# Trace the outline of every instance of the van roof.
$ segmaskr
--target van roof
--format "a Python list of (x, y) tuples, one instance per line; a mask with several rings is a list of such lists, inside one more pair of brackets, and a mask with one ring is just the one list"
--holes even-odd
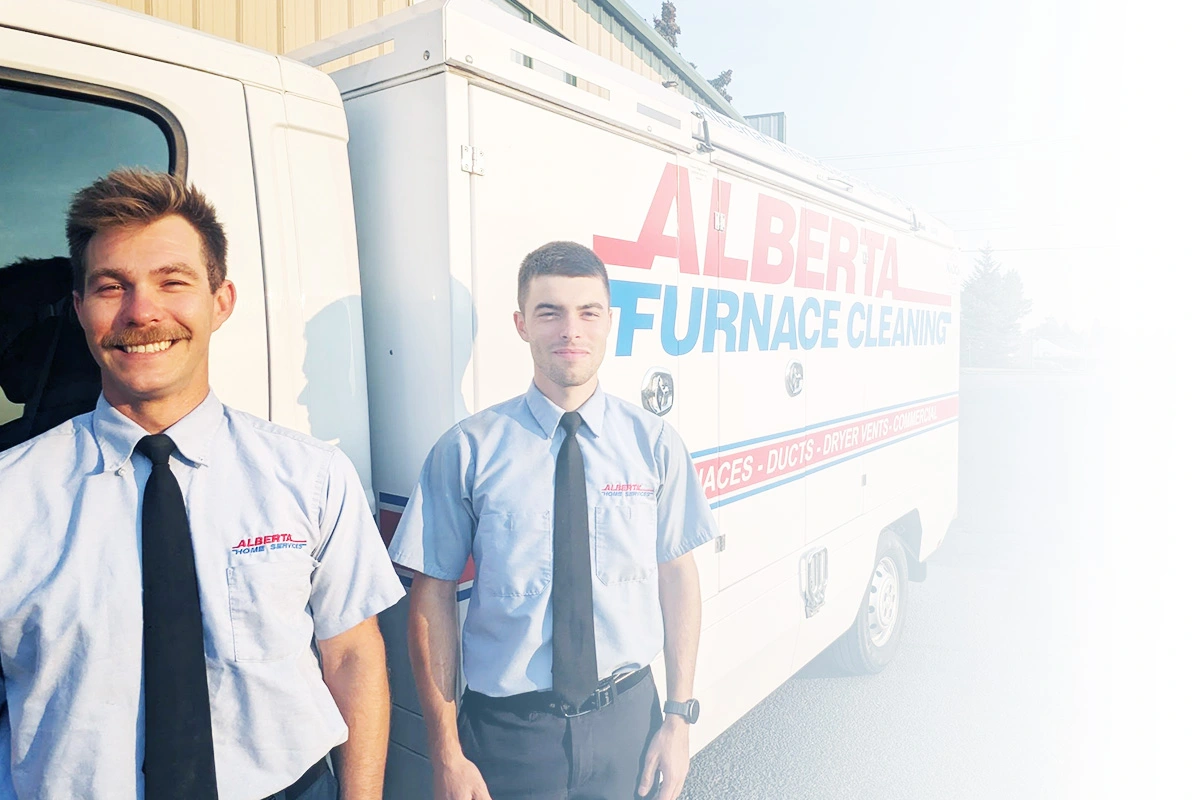
[(340, 69), (331, 76), (345, 97), (442, 65), (487, 77), (530, 92), (575, 111), (671, 144), (685, 153), (702, 144), (718, 163), (722, 152), (745, 159), (809, 185), (814, 192), (888, 216), (896, 224), (909, 226), (916, 234), (950, 245), (954, 239), (947, 225), (887, 191), (811, 157), (748, 126), (665, 87), (560, 36), (523, 21), (482, 0), (426, 0), (296, 49), (288, 55), (313, 66), (324, 66), (366, 49), (391, 43), (392, 51)]

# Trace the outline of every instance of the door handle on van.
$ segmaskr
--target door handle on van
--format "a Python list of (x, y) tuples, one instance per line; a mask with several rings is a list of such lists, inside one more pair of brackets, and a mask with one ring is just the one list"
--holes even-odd
[(661, 368), (651, 368), (646, 374), (643, 380), (641, 392), (641, 401), (644, 408), (657, 416), (662, 416), (670, 411), (674, 403), (674, 388), (673, 377), (669, 370)]

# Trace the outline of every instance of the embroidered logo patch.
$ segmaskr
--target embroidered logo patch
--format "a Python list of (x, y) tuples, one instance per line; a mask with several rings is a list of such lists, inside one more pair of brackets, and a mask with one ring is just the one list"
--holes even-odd
[(610, 483), (605, 485), (601, 491), (601, 494), (606, 497), (653, 497), (655, 489), (646, 487), (639, 483)]
[(294, 539), (292, 535), (284, 533), (272, 535), (241, 539), (235, 546), (231, 548), (233, 554), (240, 555), (262, 552), (269, 550), (292, 549), (302, 549), (306, 547), (308, 541)]

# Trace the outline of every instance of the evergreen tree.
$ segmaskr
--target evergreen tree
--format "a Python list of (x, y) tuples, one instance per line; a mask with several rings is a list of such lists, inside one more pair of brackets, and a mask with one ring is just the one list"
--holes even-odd
[(716, 78), (709, 80), (710, 83), (727, 102), (732, 102), (732, 98), (726, 90), (728, 86), (731, 82), (733, 73), (732, 69), (728, 69), (721, 72)]
[[(678, 38), (682, 31), (677, 20), (677, 11), (674, 3), (669, 0), (664, 0), (661, 7), (660, 16), (655, 16), (653, 20), (655, 31), (674, 48), (678, 50)], [(727, 89), (732, 80), (733, 71), (729, 69), (723, 71), (709, 82), (727, 102), (732, 102), (732, 97), (728, 94)], [(695, 62), (688, 62), (693, 68), (697, 68)]]
[(669, 0), (663, 0), (661, 8), (661, 17), (657, 16), (653, 19), (655, 30), (674, 48), (678, 48), (678, 40), (681, 30), (677, 22), (675, 4)]
[(990, 246), (982, 249), (975, 263), (975, 269), (962, 284), (961, 299), (961, 360), (963, 365), (977, 367), (1004, 367), (1013, 365), (1020, 345), (1020, 320), (1031, 311), (1032, 303), (1023, 295), (1023, 284), (1018, 274), (1011, 270), (1002, 270), (1000, 264), (993, 258)]

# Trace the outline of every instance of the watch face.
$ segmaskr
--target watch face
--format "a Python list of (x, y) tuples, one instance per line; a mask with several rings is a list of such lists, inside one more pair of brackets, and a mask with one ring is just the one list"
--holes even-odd
[(689, 724), (694, 724), (699, 720), (700, 705), (697, 699), (689, 699), (685, 704), (687, 708), (686, 719)]

